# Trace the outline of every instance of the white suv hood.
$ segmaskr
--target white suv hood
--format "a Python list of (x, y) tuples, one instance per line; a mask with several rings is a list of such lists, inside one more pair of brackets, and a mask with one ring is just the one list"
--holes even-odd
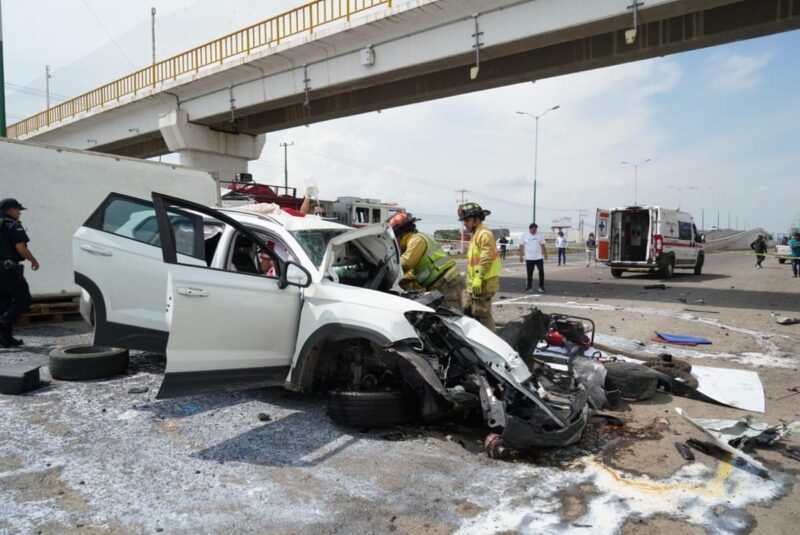
[(399, 249), (393, 232), (390, 226), (386, 224), (375, 224), (346, 232), (339, 235), (330, 240), (323, 258), (321, 269), (323, 276), (329, 275), (336, 276), (330, 271), (338, 252), (349, 242), (357, 242), (357, 246), (366, 255), (368, 259), (376, 265), (382, 262), (388, 264), (388, 270), (393, 280), (399, 279), (401, 275), (401, 268), (399, 260)]

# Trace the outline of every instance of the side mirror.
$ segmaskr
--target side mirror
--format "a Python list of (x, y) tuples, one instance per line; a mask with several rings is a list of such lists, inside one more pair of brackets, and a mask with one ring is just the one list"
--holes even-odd
[(283, 270), (278, 282), (279, 289), (285, 289), (289, 284), (303, 288), (310, 286), (311, 282), (311, 274), (302, 266), (292, 261), (287, 261), (283, 266)]
[(700, 243), (705, 243), (706, 239), (706, 238), (705, 234), (701, 234), (700, 237)]

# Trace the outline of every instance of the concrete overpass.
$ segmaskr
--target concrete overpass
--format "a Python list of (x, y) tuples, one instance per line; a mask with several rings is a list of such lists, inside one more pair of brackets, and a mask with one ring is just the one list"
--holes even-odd
[(646, 0), (634, 8), (629, 0), (319, 0), (156, 64), (9, 127), (9, 137), (142, 158), (178, 151), (184, 164), (218, 172), (224, 177), (247, 169), (247, 160), (259, 158), (264, 133), (351, 115), (710, 46), (800, 28), (800, 0)]

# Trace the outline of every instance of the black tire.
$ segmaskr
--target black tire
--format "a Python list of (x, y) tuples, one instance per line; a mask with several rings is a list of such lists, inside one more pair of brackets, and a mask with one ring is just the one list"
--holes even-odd
[(671, 256), (667, 258), (665, 263), (661, 269), (661, 274), (662, 278), (666, 279), (670, 279), (674, 276), (675, 263), (675, 258)]
[(56, 379), (65, 380), (83, 380), (103, 378), (126, 373), (128, 367), (129, 353), (127, 349), (121, 349), (101, 347), (84, 344), (79, 345), (65, 346), (52, 351), (49, 358), (49, 368), (51, 376)]
[(698, 388), (699, 382), (691, 373), (677, 367), (660, 365), (653, 366), (648, 366), (648, 368), (666, 375), (674, 379), (677, 379), (681, 381), (686, 385), (694, 389)]
[(606, 376), (605, 385), (606, 390), (619, 390), (623, 398), (638, 400), (645, 400), (651, 398), (656, 392), (659, 381), (659, 377), (657, 373), (647, 367), (640, 364), (624, 362), (611, 362), (605, 364), (607, 372)]
[(779, 258), (778, 260), (779, 264), (785, 264), (786, 260), (785, 258)]
[(372, 427), (398, 425), (415, 421), (419, 413), (415, 399), (407, 393), (398, 390), (369, 392), (335, 390), (328, 393), (327, 402), (327, 412), (329, 417), (337, 423), (349, 426), (368, 426)]
[(611, 269), (611, 273), (612, 277), (617, 278), (621, 278), (623, 273), (623, 270), (619, 269)]
[(701, 275), (703, 266), (704, 264), (704, 254), (700, 253), (698, 256), (695, 267), (694, 268), (694, 274), (697, 275)]

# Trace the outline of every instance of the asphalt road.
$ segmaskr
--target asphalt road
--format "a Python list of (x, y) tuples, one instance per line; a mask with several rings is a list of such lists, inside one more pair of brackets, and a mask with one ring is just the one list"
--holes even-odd
[[(770, 468), (771, 478), (763, 479), (746, 468), (702, 455), (693, 464), (681, 460), (672, 443), (699, 434), (674, 414), (677, 405), (697, 416), (739, 418), (745, 412), (661, 394), (646, 403), (626, 404), (614, 414), (627, 422), (624, 428), (611, 429), (595, 418), (578, 446), (523, 454), (510, 463), (488, 459), (481, 448), (486, 431), (452, 424), (381, 430), (342, 428), (327, 420), (322, 399), (292, 396), (278, 388), (155, 401), (164, 365), (163, 356), (134, 354), (128, 374), (103, 381), (58, 382), (23, 396), (0, 396), (0, 533), (480, 533), (509, 532), (532, 533), (734, 533), (738, 532), (793, 533), (800, 518), (800, 500), (794, 489), (798, 464), (773, 452), (760, 452)], [(712, 359), (715, 365), (759, 370), (769, 402), (766, 415), (754, 415), (772, 421), (799, 417), (796, 400), (777, 401), (797, 379), (796, 360), (800, 350), (800, 326), (780, 327), (771, 320), (769, 309), (795, 313), (800, 305), (800, 284), (787, 267), (768, 262), (768, 269), (755, 271), (747, 255), (711, 254), (704, 276), (678, 274), (661, 290), (643, 290), (644, 285), (663, 282), (654, 276), (626, 275), (617, 281), (605, 268), (588, 268), (571, 256), (566, 267), (546, 266), (548, 294), (522, 294), (524, 270), (517, 262), (507, 262), (495, 311), (502, 321), (518, 316), (536, 305), (547, 311), (574, 312), (595, 317), (602, 335), (644, 340), (657, 327), (710, 336), (715, 344), (692, 362)], [(29, 360), (46, 363), (48, 351), (59, 345), (90, 341), (88, 330), (81, 322), (19, 329), (29, 345), (21, 350), (0, 350), (0, 365)], [(150, 388), (143, 394), (127, 393), (133, 385)]]

